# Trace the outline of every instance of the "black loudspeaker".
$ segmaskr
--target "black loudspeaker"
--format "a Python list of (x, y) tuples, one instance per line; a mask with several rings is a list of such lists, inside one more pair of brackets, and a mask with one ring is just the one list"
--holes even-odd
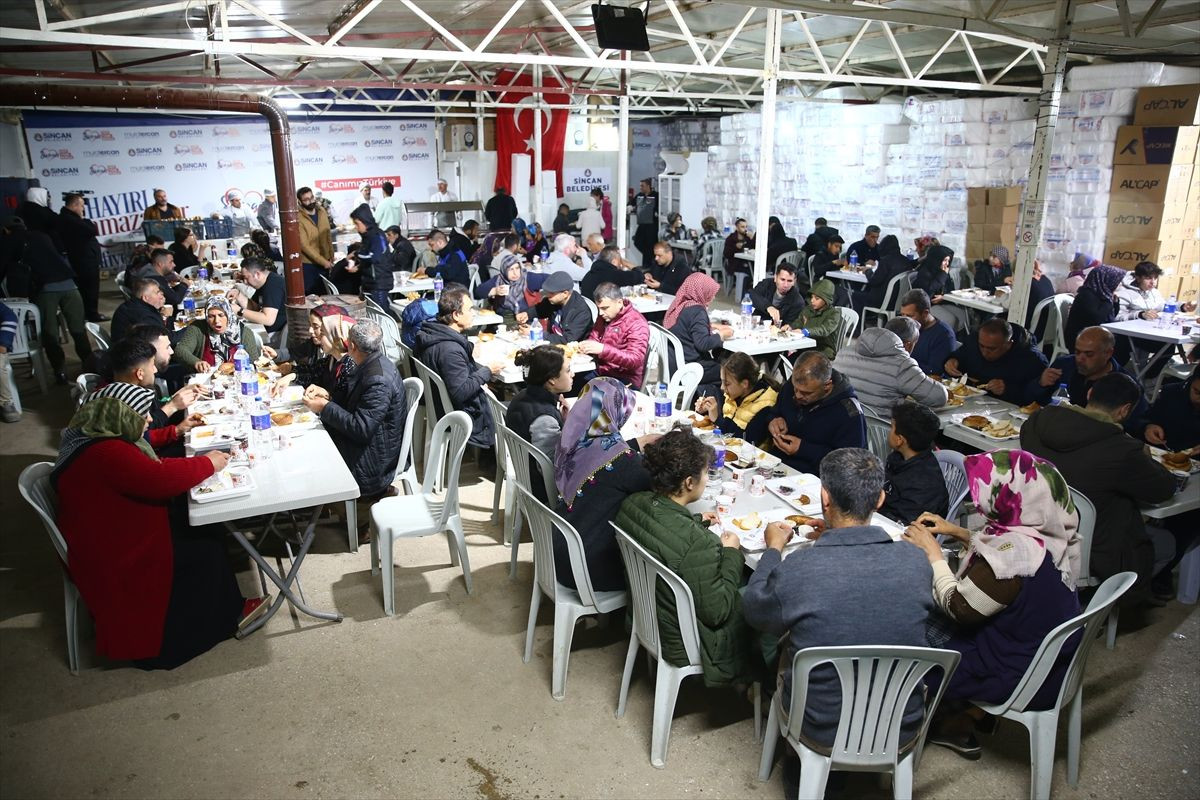
[(620, 6), (593, 4), (592, 13), (598, 45), (603, 49), (635, 51), (650, 51), (644, 14), (640, 9)]

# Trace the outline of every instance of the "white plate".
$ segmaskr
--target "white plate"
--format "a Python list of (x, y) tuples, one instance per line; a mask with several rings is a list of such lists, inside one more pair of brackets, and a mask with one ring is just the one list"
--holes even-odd
[[(774, 508), (755, 512), (749, 512), (741, 515), (731, 514), (722, 518), (723, 529), (738, 536), (743, 550), (752, 552), (765, 550), (765, 528), (772, 522), (783, 520), (793, 512), (789, 509), (781, 508)], [(743, 530), (734, 524), (734, 520), (750, 516), (757, 512), (760, 523), (756, 528), (749, 530)]]
[[(1004, 420), (998, 415), (976, 413), (962, 413), (953, 415), (950, 419), (951, 423), (964, 429), (972, 431), (998, 442), (1004, 441), (1019, 440), (1020, 436), (1020, 419), (1012, 420)], [(984, 430), (975, 429), (965, 425), (961, 422), (968, 416), (982, 416), (989, 420), (990, 423), (995, 424), (1000, 422), (1009, 421), (1013, 423), (1015, 430), (1013, 434), (1006, 436), (996, 436)]]
[(280, 431), (294, 435), (313, 429), (319, 422), (318, 416), (314, 413), (306, 409), (292, 410), (295, 419), (292, 423), (285, 425), (277, 425), (272, 422), (272, 431)]
[(191, 489), (190, 496), (196, 503), (208, 503), (247, 495), (254, 491), (256, 487), (250, 468), (243, 466), (234, 466), (222, 471), (214, 475), (198, 486)]
[(1161, 464), (1174, 474), (1180, 477), (1200, 473), (1200, 463), (1195, 459), (1191, 459), (1190, 464), (1190, 469), (1186, 470), (1182, 470), (1170, 467), (1163, 463), (1162, 458), (1168, 451), (1162, 448), (1150, 446), (1149, 449), (1154, 460)]
[[(820, 480), (816, 476), (808, 475), (794, 475), (781, 478), (771, 478), (765, 484), (768, 491), (780, 498), (803, 514), (810, 516), (817, 516), (821, 513), (820, 490)], [(810, 502), (806, 504), (800, 503), (800, 498), (805, 495), (809, 496)]]

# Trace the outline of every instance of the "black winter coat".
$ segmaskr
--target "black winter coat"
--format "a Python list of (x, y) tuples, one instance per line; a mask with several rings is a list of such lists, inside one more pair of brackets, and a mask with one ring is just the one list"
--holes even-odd
[(594, 300), (594, 294), (596, 289), (601, 283), (610, 282), (618, 286), (631, 286), (638, 285), (644, 282), (644, 273), (638, 269), (623, 270), (603, 259), (597, 258), (580, 282), (580, 294), (587, 299)]
[(349, 382), (344, 406), (330, 402), (321, 412), (320, 418), (354, 477), (363, 496), (380, 495), (395, 477), (406, 422), (407, 400), (401, 377), (392, 362), (379, 352), (368, 357), (354, 372)]
[(951, 274), (941, 270), (940, 265), (922, 266), (917, 272), (912, 282), (913, 288), (923, 289), (932, 298), (947, 294), (956, 288)]
[[(769, 320), (768, 309), (774, 302), (776, 290), (774, 278), (765, 278), (751, 289), (750, 293), (754, 306), (754, 313), (760, 316), (765, 320)], [(783, 296), (780, 308), (781, 321), (786, 324), (800, 316), (805, 307), (805, 301), (798, 288), (794, 286)]]
[(675, 254), (671, 263), (665, 266), (660, 266), (656, 263), (651, 272), (652, 276), (661, 283), (659, 291), (665, 294), (673, 295), (677, 293), (682, 283), (693, 271), (681, 255)]
[[(549, 343), (560, 344), (583, 341), (591, 332), (594, 322), (589, 308), (583, 297), (577, 292), (572, 292), (566, 303), (561, 306), (554, 306), (548, 299), (544, 299), (535, 306), (536, 316), (540, 319), (551, 319), (551, 324), (547, 329), (544, 340)], [(558, 332), (554, 330), (557, 326)]]
[(1115, 295), (1110, 299), (1106, 299), (1089, 287), (1081, 287), (1077, 293), (1070, 310), (1064, 329), (1064, 341), (1069, 352), (1073, 352), (1076, 336), (1087, 327), (1097, 326), (1116, 321), (1119, 311), (1119, 302)]
[(898, 452), (892, 451), (888, 456), (886, 463), (885, 501), (879, 513), (905, 525), (915, 521), (922, 512), (929, 511), (945, 518), (948, 511), (949, 496), (940, 466), (932, 451), (921, 452), (908, 461)]
[[(444, 379), (454, 410), (464, 410), (471, 416), (473, 427), (469, 442), (473, 446), (491, 448), (494, 443), (494, 426), (483, 388), (492, 378), (491, 370), (473, 360), (472, 347), (464, 335), (435, 320), (428, 320), (422, 324), (416, 338), (415, 356)], [(449, 412), (441, 406), (440, 398), (435, 392), (435, 406), (442, 415)]]
[(95, 222), (79, 215), (64, 206), (60, 213), (58, 233), (68, 259), (77, 274), (89, 273), (99, 269), (101, 262), (101, 248), (97, 238), (99, 232)]
[(35, 230), (15, 229), (0, 240), (0, 279), (6, 279), (8, 295), (12, 297), (35, 297), (46, 284), (75, 279), (74, 272), (48, 235)]
[(110, 332), (113, 343), (123, 339), (134, 326), (142, 324), (156, 325), (161, 327), (165, 325), (161, 312), (138, 297), (124, 301), (118, 306), (113, 314), (110, 326)]

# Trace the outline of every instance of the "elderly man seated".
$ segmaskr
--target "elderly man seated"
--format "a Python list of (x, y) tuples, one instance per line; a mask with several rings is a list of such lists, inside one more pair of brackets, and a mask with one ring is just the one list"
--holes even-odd
[(833, 363), (834, 368), (850, 380), (861, 403), (884, 419), (894, 405), (909, 396), (923, 405), (937, 407), (944, 406), (948, 398), (947, 388), (940, 382), (927, 376), (910, 354), (919, 337), (918, 324), (913, 320), (903, 316), (890, 319), (884, 328), (867, 328), (853, 345), (840, 350)]
[[(787, 636), (779, 663), (782, 680), (782, 708), (788, 713), (794, 679), (791, 670), (795, 652), (812, 647), (868, 645), (926, 647), (926, 621), (934, 606), (930, 590), (933, 571), (925, 555), (916, 546), (894, 542), (886, 531), (871, 523), (872, 515), (884, 500), (884, 470), (878, 458), (864, 449), (848, 448), (831, 451), (820, 462), (821, 504), (827, 528), (811, 547), (798, 549), (783, 560), (783, 550), (794, 534), (789, 522), (774, 522), (765, 529), (766, 549), (744, 592), (743, 610), (749, 624), (771, 636)], [(828, 664), (810, 672), (802, 732), (818, 746), (830, 747), (838, 727), (842, 692), (836, 671)], [(900, 739), (902, 745), (916, 734), (925, 713), (920, 686), (907, 701)]]
[(359, 531), (361, 540), (369, 525), (369, 505), (380, 498), (398, 494), (392, 483), (397, 468), (406, 421), (407, 401), (402, 379), (393, 363), (383, 353), (383, 334), (379, 325), (371, 320), (361, 320), (350, 329), (347, 351), (356, 366), (348, 381), (343, 402), (334, 402), (327, 390), (314, 383), (305, 389), (304, 404), (318, 415), (359, 486)]
[(115, 341), (124, 338), (133, 327), (141, 324), (164, 325), (164, 308), (170, 313), (170, 308), (166, 306), (166, 298), (158, 282), (148, 278), (135, 280), (132, 297), (121, 303), (114, 312), (110, 326), (111, 338)]
[(1035, 381), (1047, 365), (1046, 358), (1040, 351), (1030, 346), (1028, 334), (1021, 330), (1019, 338), (1015, 333), (1013, 326), (1004, 319), (992, 318), (982, 324), (976, 332), (945, 361), (944, 373), (952, 377), (967, 375), (973, 379), (984, 382), (983, 389), (1005, 401), (1024, 406), (1033, 399), (1029, 386), (1031, 381)]
[[(1071, 403), (1081, 407), (1087, 407), (1089, 392), (1096, 381), (1111, 373), (1129, 374), (1114, 359), (1115, 337), (1111, 332), (1099, 326), (1086, 328), (1077, 336), (1073, 355), (1062, 355), (1052, 364), (1044, 369), (1035, 381), (1030, 381), (1028, 393), (1042, 405), (1048, 405), (1058, 385), (1066, 385)], [(1143, 424), (1142, 419), (1149, 410), (1144, 398), (1140, 396), (1138, 402), (1124, 424), (1127, 431), (1140, 430)]]
[(561, 233), (554, 238), (554, 250), (546, 260), (545, 270), (552, 272), (562, 271), (567, 273), (577, 284), (585, 277), (591, 265), (591, 261), (579, 247), (573, 235), (569, 233)]
[(848, 379), (833, 368), (828, 358), (818, 352), (806, 352), (796, 359), (791, 379), (791, 391), (781, 390), (768, 425), (772, 447), (788, 465), (802, 472), (814, 473), (825, 456), (833, 450), (845, 447), (865, 447), (867, 439), (865, 417), (854, 390)]

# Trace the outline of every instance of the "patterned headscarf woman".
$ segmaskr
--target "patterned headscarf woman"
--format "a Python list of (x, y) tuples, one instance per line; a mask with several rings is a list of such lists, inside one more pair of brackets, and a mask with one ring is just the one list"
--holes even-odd
[(560, 440), (554, 454), (555, 482), (559, 492), (569, 509), (583, 493), (585, 485), (602, 469), (610, 469), (613, 462), (622, 455), (632, 456), (633, 452), (619, 432), (635, 409), (636, 401), (635, 394), (617, 379), (601, 377), (589, 381), (564, 420)]
[(1125, 270), (1109, 265), (1100, 264), (1094, 267), (1089, 273), (1083, 284), (1083, 288), (1089, 288), (1105, 299), (1111, 301), (1115, 292), (1129, 273)]
[(667, 311), (664, 318), (663, 326), (668, 329), (674, 325), (682, 311), (689, 306), (699, 306), (707, 309), (714, 299), (720, 287), (716, 281), (705, 273), (695, 272), (685, 278)]
[(62, 433), (59, 453), (52, 475), (54, 481), (77, 455), (91, 444), (107, 439), (118, 438), (135, 445), (148, 457), (157, 462), (159, 458), (143, 435), (147, 424), (147, 416), (154, 401), (154, 393), (148, 388), (126, 383), (114, 383), (85, 397), (82, 405)]
[[(508, 293), (502, 297), (501, 307), (514, 315), (526, 309), (524, 302), (527, 283), (524, 260), (515, 254), (505, 253), (498, 258), (498, 268), (496, 276), (497, 286), (508, 286)], [(516, 278), (510, 280), (508, 276), (510, 267), (517, 267), (518, 273)]]
[(1086, 272), (1101, 263), (1090, 255), (1082, 252), (1076, 252), (1070, 266), (1070, 270), (1068, 274), (1068, 278), (1081, 277), (1085, 276)]
[(322, 338), (316, 341), (321, 350), (335, 359), (342, 359), (348, 351), (347, 345), (350, 330), (357, 321), (344, 307), (335, 304), (327, 303), (316, 306), (309, 312), (311, 317), (316, 317), (320, 320), (323, 330)]
[(1080, 539), (1076, 532), (1078, 516), (1066, 481), (1051, 463), (1023, 450), (1010, 450), (967, 456), (964, 461), (971, 498), (986, 521), (983, 531), (972, 532), (967, 557), (962, 559), (958, 574), (962, 577), (973, 558), (984, 557), (998, 579), (1033, 576), (1049, 554), (1065, 585), (1074, 590), (1080, 567)]
[(228, 361), (232, 360), (233, 353), (241, 341), (241, 321), (228, 301), (221, 296), (210, 297), (206, 313), (206, 320), (209, 314), (215, 310), (220, 311), (226, 318), (226, 329), (218, 333), (214, 332), (211, 327), (206, 321), (205, 326), (208, 332), (208, 344), (213, 354), (222, 361)]
[(344, 307), (329, 302), (314, 307), (309, 313), (311, 320), (315, 318), (320, 324), (319, 338), (312, 339), (316, 345), (301, 377), (302, 384), (320, 383), (333, 392), (345, 390), (356, 364), (347, 352), (347, 343), (350, 329), (356, 321)]

